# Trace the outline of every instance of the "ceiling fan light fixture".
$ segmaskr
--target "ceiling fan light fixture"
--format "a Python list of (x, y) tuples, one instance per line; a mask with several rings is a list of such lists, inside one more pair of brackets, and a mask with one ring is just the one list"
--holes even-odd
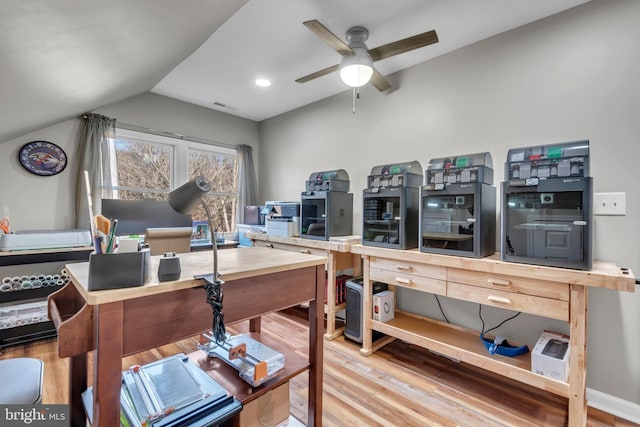
[(354, 48), (354, 55), (343, 56), (340, 66), (340, 77), (345, 84), (351, 87), (361, 87), (369, 82), (373, 74), (373, 61), (369, 54), (365, 51), (359, 52)]

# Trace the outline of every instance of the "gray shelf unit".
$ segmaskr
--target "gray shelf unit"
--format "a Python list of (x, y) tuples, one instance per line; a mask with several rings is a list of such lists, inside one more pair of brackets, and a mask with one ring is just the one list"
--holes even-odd
[[(28, 275), (34, 272), (41, 274), (57, 274), (66, 263), (88, 261), (92, 248), (81, 248), (79, 249), (67, 249), (40, 251), (1, 253), (0, 258), (0, 277)], [(26, 343), (32, 341), (56, 336), (56, 331), (53, 322), (49, 320), (41, 322), (0, 329), (0, 349), (14, 345)], [(45, 287), (18, 290), (7, 292), (0, 292), (0, 308), (4, 308), (32, 302), (47, 300), (48, 295), (58, 290), (61, 286), (49, 286)]]

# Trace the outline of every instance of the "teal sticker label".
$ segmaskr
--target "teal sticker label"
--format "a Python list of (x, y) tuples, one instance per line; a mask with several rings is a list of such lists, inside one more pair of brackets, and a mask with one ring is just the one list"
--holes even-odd
[(549, 147), (547, 151), (547, 157), (550, 158), (559, 158), (563, 157), (563, 151), (562, 147)]
[(335, 178), (337, 174), (336, 172), (325, 172), (323, 175), (323, 180), (327, 180), (333, 178)]
[(456, 160), (456, 167), (460, 168), (462, 167), (466, 167), (468, 163), (468, 158), (466, 157), (458, 157)]

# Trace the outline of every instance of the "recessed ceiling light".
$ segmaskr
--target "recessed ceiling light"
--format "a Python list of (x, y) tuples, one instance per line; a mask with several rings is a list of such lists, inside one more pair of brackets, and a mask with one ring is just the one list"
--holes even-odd
[(255, 84), (261, 87), (268, 87), (272, 84), (271, 83), (268, 79), (261, 78), (259, 78), (255, 80)]

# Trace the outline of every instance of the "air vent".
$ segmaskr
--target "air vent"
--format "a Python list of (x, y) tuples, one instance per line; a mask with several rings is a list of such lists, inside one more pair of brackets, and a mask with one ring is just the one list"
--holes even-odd
[(237, 108), (220, 102), (215, 101), (211, 103), (217, 107), (226, 109), (234, 111), (238, 109)]

